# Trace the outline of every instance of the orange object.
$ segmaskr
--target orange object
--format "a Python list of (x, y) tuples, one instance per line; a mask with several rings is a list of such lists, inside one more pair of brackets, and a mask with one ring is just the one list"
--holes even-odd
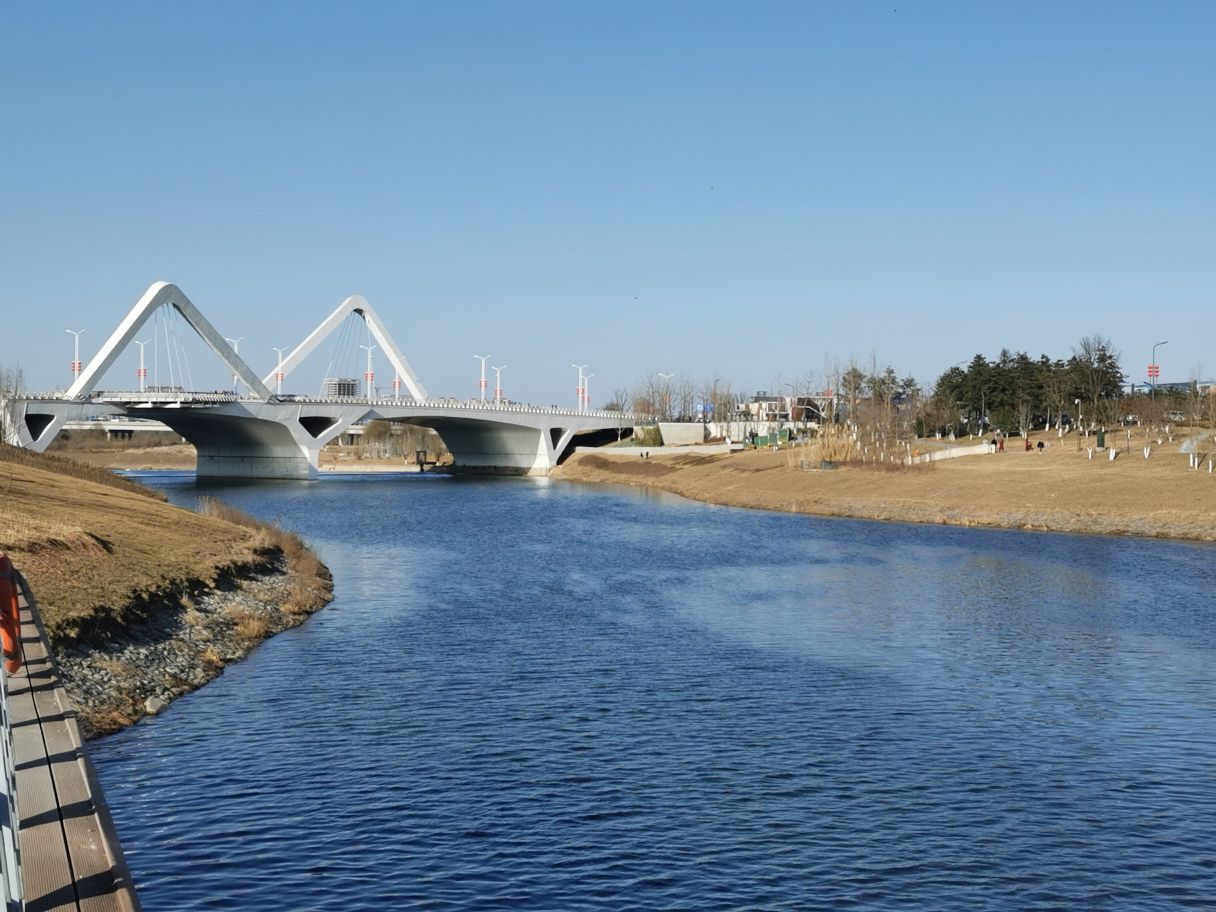
[(16, 578), (10, 558), (0, 551), (0, 644), (2, 648), (6, 671), (11, 674), (20, 669), (22, 663), (21, 658), (19, 609)]

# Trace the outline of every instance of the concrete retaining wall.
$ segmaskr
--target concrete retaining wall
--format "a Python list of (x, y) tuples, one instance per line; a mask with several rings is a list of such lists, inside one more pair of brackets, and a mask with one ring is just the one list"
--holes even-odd
[(660, 422), (658, 425), (664, 446), (676, 446), (699, 445), (704, 443), (706, 438), (706, 426), (701, 423), (670, 423)]

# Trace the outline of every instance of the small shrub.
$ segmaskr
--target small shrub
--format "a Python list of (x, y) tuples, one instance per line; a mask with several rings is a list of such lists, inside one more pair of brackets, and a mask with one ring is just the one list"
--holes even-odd
[(658, 447), (662, 445), (662, 438), (660, 430), (657, 425), (653, 425), (635, 429), (634, 438), (635, 445)]
[(250, 644), (260, 642), (266, 638), (271, 631), (270, 625), (266, 619), (251, 610), (243, 608), (234, 608), (227, 611), (228, 617), (232, 620), (235, 634), (241, 639)]
[(199, 663), (211, 670), (218, 670), (223, 667), (224, 662), (222, 657), (214, 646), (208, 646), (199, 656)]

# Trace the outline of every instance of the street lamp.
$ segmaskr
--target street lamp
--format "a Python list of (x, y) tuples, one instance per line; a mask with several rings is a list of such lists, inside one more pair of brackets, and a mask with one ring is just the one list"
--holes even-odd
[(1150, 400), (1155, 400), (1155, 388), (1159, 369), (1156, 360), (1155, 353), (1158, 346), (1168, 344), (1168, 340), (1153, 344), (1152, 353), (1149, 372), (1151, 381)]
[(590, 408), (589, 380), (596, 375), (592, 374), (586, 374), (583, 379), (583, 401), (587, 410), (591, 409)]
[(271, 347), (278, 353), (278, 363), (275, 374), (276, 384), (276, 394), (281, 396), (282, 388), (282, 382), (284, 378), (284, 373), (282, 369), (283, 363), (283, 352), (287, 351), (290, 347)]
[(141, 393), (145, 392), (146, 369), (145, 366), (145, 353), (144, 346), (152, 342), (152, 340), (145, 340), (143, 341), (135, 340), (135, 344), (140, 345), (140, 362), (137, 374), (139, 382), (139, 390)]
[(375, 345), (360, 345), (359, 347), (367, 351), (367, 366), (365, 372), (365, 379), (367, 386), (367, 397), (369, 400), (373, 398), (373, 388), (374, 374), (372, 362), (372, 352), (378, 347)]
[(73, 377), (73, 383), (78, 379), (82, 369), (79, 353), (79, 338), (86, 330), (77, 331), (68, 329), (66, 332), (74, 336), (74, 352), (73, 359), (71, 363), (71, 370)]
[(1076, 419), (1077, 431), (1077, 450), (1081, 450), (1081, 438), (1082, 434), (1081, 423), (1081, 415), (1080, 410), (1081, 400), (1077, 398), (1073, 400), (1077, 413)]
[[(225, 340), (233, 347), (234, 353), (239, 354), (239, 343), (246, 337), (230, 338), (225, 336)], [(239, 395), (238, 381), (239, 377), (238, 373), (234, 369), (233, 378), (233, 390)]]
[(475, 359), (481, 360), (481, 372), (479, 384), (480, 396), (480, 401), (484, 404), (486, 397), (487, 382), (486, 375), (486, 363), (490, 355), (483, 356), (479, 355), (474, 355)]
[(505, 364), (504, 366), (491, 366), (491, 369), (495, 371), (496, 378), (495, 382), (496, 384), (495, 388), (494, 401), (496, 405), (500, 405), (502, 399), (501, 376), (501, 372), (508, 368)]
[(577, 403), (577, 410), (581, 413), (583, 410), (584, 378), (583, 371), (589, 365), (579, 365), (571, 363), (571, 367), (575, 368), (578, 372), (578, 384), (576, 389)]

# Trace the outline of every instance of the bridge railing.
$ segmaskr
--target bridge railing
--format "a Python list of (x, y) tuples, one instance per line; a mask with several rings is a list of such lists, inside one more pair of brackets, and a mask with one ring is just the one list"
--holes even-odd
[[(486, 402), (476, 399), (465, 400), (452, 397), (439, 397), (423, 400), (406, 397), (358, 397), (281, 394), (270, 400), (281, 403), (357, 405), (433, 409), (452, 409), (591, 417), (610, 419), (620, 418), (630, 421), (640, 417), (616, 411), (594, 410), (581, 411), (553, 406), (547, 407), (522, 403)], [(259, 397), (227, 391), (169, 391), (94, 391), (89, 399), (100, 401), (197, 403), (262, 402)]]
[[(316, 405), (365, 405), (371, 407), (391, 407), (436, 410), (459, 410), (592, 418), (632, 425), (652, 421), (653, 417), (608, 410), (579, 410), (554, 406), (546, 407), (523, 403), (511, 403), (440, 397), (422, 400), (405, 397), (333, 397), (281, 394), (272, 398), (271, 402)], [(170, 390), (95, 390), (86, 397), (75, 401), (106, 403), (190, 404), (209, 405), (242, 402), (256, 403), (266, 401), (259, 397), (230, 391)], [(64, 401), (62, 391), (21, 394), (12, 398), (30, 401), (45, 400)]]

